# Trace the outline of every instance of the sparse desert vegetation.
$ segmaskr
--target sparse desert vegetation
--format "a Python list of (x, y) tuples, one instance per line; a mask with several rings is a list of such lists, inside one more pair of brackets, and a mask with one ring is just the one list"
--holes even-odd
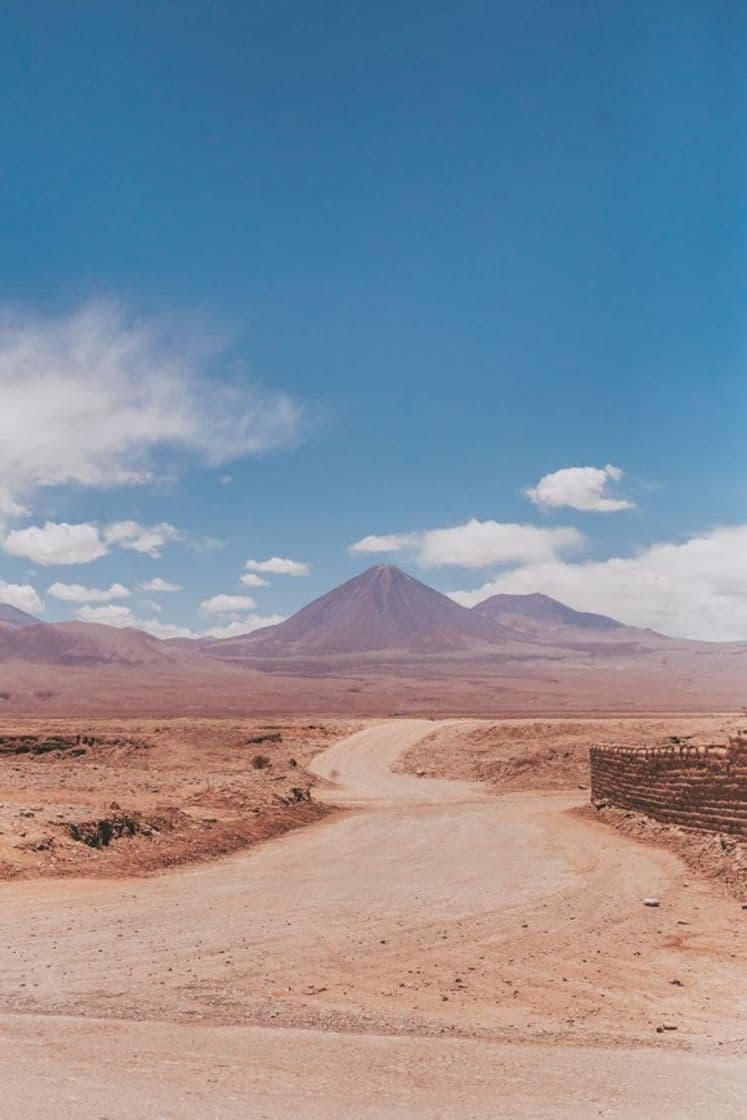
[[(260, 720), (25, 720), (0, 724), (0, 878), (59, 875), (133, 875), (225, 855), (292, 828), (320, 819), (331, 808), (311, 798), (298, 798), (292, 790), (310, 791), (319, 781), (305, 766), (318, 751), (356, 728), (355, 722), (332, 719), (311, 724), (302, 720), (286, 720), (270, 725)], [(264, 753), (254, 753), (261, 742)]]

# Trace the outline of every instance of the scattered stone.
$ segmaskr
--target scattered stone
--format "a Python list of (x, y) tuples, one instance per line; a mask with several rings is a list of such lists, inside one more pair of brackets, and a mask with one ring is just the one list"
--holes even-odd
[(645, 907), (659, 907), (660, 903), (659, 899), (655, 897), (647, 897), (642, 900)]

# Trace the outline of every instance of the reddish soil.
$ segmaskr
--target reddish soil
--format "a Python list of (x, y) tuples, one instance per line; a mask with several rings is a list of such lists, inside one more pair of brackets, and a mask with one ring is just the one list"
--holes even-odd
[[(194, 1120), (237, 1116), (443, 1120), (447, 1117), (524, 1120), (649, 1120), (650, 1116), (742, 1120), (746, 1087), (744, 912), (722, 889), (688, 870), (678, 856), (568, 811), (589, 797), (585, 791), (509, 792), (496, 797), (489, 787), (391, 773), (391, 764), (433, 729), (428, 721), (396, 720), (369, 727), (321, 752), (307, 767), (322, 780), (316, 796), (349, 810), (229, 859), (138, 879), (5, 882), (0, 913), (0, 1064), (4, 1108), (8, 1115), (63, 1120), (93, 1115), (119, 1120), (135, 1115)], [(444, 765), (473, 726), (440, 728)], [(643, 904), (649, 894), (661, 900), (655, 910)]]
[(667, 743), (672, 736), (687, 738), (693, 743), (726, 742), (727, 736), (736, 733), (744, 722), (744, 715), (721, 714), (692, 716), (670, 715), (637, 717), (475, 720), (442, 725), (401, 758), (397, 768), (400, 772), (419, 773), (424, 776), (483, 782), (497, 792), (533, 790), (557, 790), (589, 787), (589, 748), (596, 744), (633, 745)]
[(319, 779), (305, 767), (312, 756), (357, 726), (345, 721), (308, 722), (299, 720), (93, 720), (8, 720), (0, 726), (0, 878), (24, 878), (42, 875), (108, 876), (137, 875), (180, 864), (213, 859), (321, 818), (333, 810), (312, 796)]

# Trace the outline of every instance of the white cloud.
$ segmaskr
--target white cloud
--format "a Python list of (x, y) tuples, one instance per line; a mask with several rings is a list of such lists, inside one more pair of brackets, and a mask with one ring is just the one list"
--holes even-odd
[(42, 526), (33, 526), (11, 531), (5, 538), (2, 544), (3, 549), (11, 555), (29, 560), (42, 566), (79, 564), (88, 563), (105, 555), (107, 550), (97, 527), (87, 523), (76, 524), (47, 522)]
[(418, 561), (426, 567), (453, 565), (476, 568), (497, 564), (507, 564), (521, 562), (535, 562), (551, 558), (558, 554), (579, 549), (584, 543), (584, 535), (572, 528), (542, 528), (527, 524), (503, 523), (473, 519), (463, 525), (445, 529), (430, 530), (422, 534), (418, 548)]
[(10, 493), (4, 486), (0, 485), (0, 528), (4, 527), (7, 521), (16, 519), (24, 516), (29, 512), (27, 508), (16, 501), (11, 497)]
[(139, 605), (157, 613), (163, 612), (163, 607), (161, 603), (151, 600), (143, 599), (139, 601)]
[(21, 585), (13, 583), (8, 583), (0, 580), (0, 602), (23, 611), (36, 614), (44, 611), (44, 604), (36, 591), (31, 585), (25, 584)]
[(235, 620), (223, 626), (217, 626), (204, 631), (198, 636), (202, 637), (225, 638), (239, 636), (267, 627), (277, 625), (285, 620), (285, 616), (277, 614), (264, 616), (257, 614), (251, 614), (241, 620)]
[(245, 586), (254, 588), (259, 587), (268, 586), (268, 581), (263, 579), (255, 573), (251, 572), (246, 572), (240, 578), (240, 582)]
[(354, 552), (376, 552), (408, 550), (412, 552), (416, 561), (423, 567), (456, 566), (478, 568), (498, 564), (535, 563), (549, 559), (561, 554), (579, 549), (584, 543), (583, 534), (572, 528), (545, 528), (527, 524), (505, 523), (472, 519), (467, 523), (449, 528), (428, 530), (418, 533), (396, 534), (378, 537), (365, 537), (349, 548)]
[(534, 504), (542, 509), (553, 509), (566, 507), (586, 512), (613, 512), (635, 508), (634, 503), (626, 499), (611, 497), (607, 494), (608, 482), (619, 482), (625, 473), (619, 468), (609, 464), (603, 468), (589, 467), (572, 467), (561, 469), (543, 476), (535, 486), (527, 489), (526, 494)]
[(211, 613), (231, 613), (244, 610), (247, 610), (256, 606), (255, 600), (250, 596), (223, 594), (218, 594), (201, 602), (201, 609)]
[(245, 567), (248, 571), (272, 574), (280, 574), (292, 576), (307, 576), (310, 571), (310, 564), (279, 557), (272, 557), (263, 561), (258, 561), (251, 559), (246, 561)]
[(139, 585), (139, 590), (154, 593), (169, 593), (181, 591), (181, 585), (160, 577), (156, 577)]
[(161, 550), (167, 542), (182, 539), (184, 535), (174, 527), (166, 523), (148, 527), (133, 521), (122, 521), (101, 527), (91, 523), (46, 522), (43, 526), (31, 526), (10, 531), (2, 542), (3, 549), (11, 555), (24, 558), (43, 566), (85, 564), (104, 556), (112, 545), (144, 554), (154, 558), (160, 558)]
[(104, 538), (107, 544), (115, 544), (124, 549), (135, 551), (155, 559), (160, 558), (162, 549), (166, 543), (183, 539), (183, 533), (168, 523), (162, 523), (149, 527), (143, 526), (133, 520), (114, 522), (103, 529)]
[(97, 606), (87, 605), (80, 607), (75, 616), (82, 621), (92, 623), (101, 623), (118, 627), (137, 627), (137, 620), (129, 607), (111, 604)]
[(251, 613), (242, 619), (196, 631), (188, 627), (166, 622), (156, 618), (139, 618), (127, 607), (110, 604), (105, 606), (83, 606), (77, 612), (78, 619), (85, 622), (99, 623), (121, 628), (136, 628), (162, 640), (174, 638), (221, 638), (238, 636), (284, 621), (284, 615), (262, 615)]
[(556, 560), (519, 567), (504, 573), (475, 590), (453, 593), (452, 598), (469, 607), (493, 594), (544, 592), (577, 609), (606, 613), (632, 626), (649, 627), (674, 636), (714, 640), (747, 640), (747, 524), (726, 528), (718, 528), (682, 542), (659, 542), (631, 556), (573, 563)]
[(214, 466), (296, 442), (301, 420), (300, 406), (287, 395), (260, 390), (245, 383), (227, 383), (215, 374), (226, 359), (224, 340), (197, 334), (183, 323), (138, 319), (115, 305), (91, 304), (70, 315), (45, 318), (7, 312), (0, 316), (0, 390), (3, 406), (0, 412), (0, 507), (18, 517), (21, 505), (40, 488), (72, 484), (102, 488), (145, 483), (161, 471), (163, 459), (173, 464), (186, 453)]
[(134, 621), (137, 628), (161, 640), (180, 638), (193, 639), (202, 636), (192, 631), (189, 627), (162, 621), (156, 618), (139, 619), (139, 618)]
[(90, 588), (79, 584), (69, 584), (56, 582), (47, 589), (49, 595), (59, 600), (80, 603), (106, 603), (119, 599), (128, 598), (130, 594), (129, 589), (120, 583), (114, 583), (107, 589)]
[(397, 552), (418, 543), (418, 534), (406, 533), (405, 534), (367, 535), (350, 546), (348, 550), (351, 553), (375, 554)]

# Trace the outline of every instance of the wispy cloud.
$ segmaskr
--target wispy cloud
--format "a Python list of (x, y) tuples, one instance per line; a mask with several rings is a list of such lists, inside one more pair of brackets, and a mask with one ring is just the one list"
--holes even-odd
[(177, 583), (158, 577), (139, 584), (139, 590), (152, 593), (173, 593), (181, 590), (181, 586)]
[(255, 600), (249, 595), (217, 594), (201, 602), (200, 606), (202, 610), (212, 613), (222, 614), (233, 613), (251, 609), (256, 606)]
[(270, 615), (263, 615), (252, 613), (240, 618), (199, 630), (153, 618), (140, 618), (127, 606), (109, 604), (98, 606), (85, 605), (76, 612), (79, 621), (99, 623), (120, 628), (136, 628), (161, 639), (186, 638), (193, 639), (234, 637), (283, 622), (285, 616), (276, 614)]
[(241, 584), (247, 587), (255, 588), (268, 586), (268, 581), (257, 574), (253, 572), (246, 572), (240, 576), (240, 580)]
[(167, 466), (170, 471), (185, 454), (215, 466), (294, 443), (299, 435), (303, 411), (289, 395), (214, 376), (226, 358), (225, 339), (186, 329), (184, 322), (137, 318), (116, 304), (92, 303), (66, 316), (44, 317), (0, 312), (0, 390), (3, 402), (0, 419), (0, 515), (19, 517), (38, 488), (73, 484), (103, 488), (147, 482)]
[(413, 533), (401, 533), (403, 534), (367, 535), (350, 546), (348, 551), (353, 554), (381, 554), (401, 551), (411, 546), (417, 546), (420, 538), (419, 534)]
[(114, 583), (108, 588), (93, 588), (78, 584), (70, 584), (55, 582), (47, 589), (47, 593), (58, 600), (77, 603), (106, 603), (130, 597), (130, 590), (120, 583)]
[(162, 549), (168, 542), (181, 540), (185, 537), (182, 531), (165, 522), (149, 527), (130, 520), (117, 522), (104, 527), (103, 536), (107, 545), (114, 544), (121, 548), (141, 553), (155, 559), (160, 558)]

